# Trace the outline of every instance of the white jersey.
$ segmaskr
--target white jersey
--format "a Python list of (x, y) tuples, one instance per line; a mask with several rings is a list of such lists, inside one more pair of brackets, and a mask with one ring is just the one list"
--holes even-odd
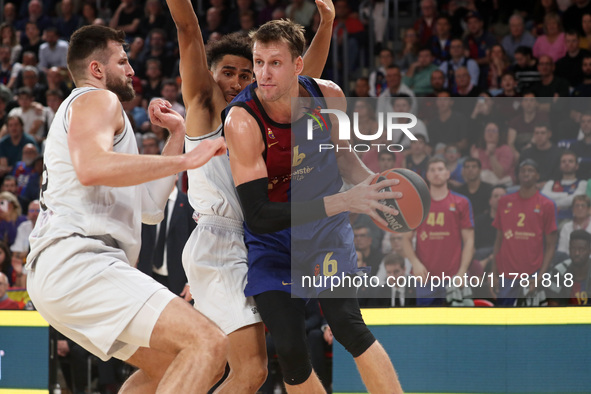
[[(220, 155), (214, 157), (201, 167), (187, 171), (188, 175), (188, 198), (191, 205), (195, 212), (202, 215), (215, 215), (237, 220), (243, 222), (243, 215), (231, 173), (229, 159), (228, 155)], [(221, 136), (222, 128), (221, 124), (216, 130), (201, 137), (193, 137), (185, 136), (185, 148), (186, 152), (191, 151), (203, 141), (207, 139), (213, 139)]]
[[(74, 89), (67, 99), (60, 106), (48, 133), (44, 158), (43, 180), (40, 203), (42, 209), (30, 238), (31, 251), (26, 266), (30, 268), (41, 252), (52, 244), (61, 239), (76, 235), (101, 239), (107, 244), (123, 250), (129, 262), (134, 263), (137, 259), (140, 247), (142, 210), (142, 193), (146, 190), (144, 185), (124, 187), (92, 186), (83, 186), (76, 175), (69, 151), (67, 134), (69, 125), (68, 110), (74, 100), (84, 94), (97, 89), (86, 87)], [(113, 152), (137, 154), (138, 150), (134, 132), (126, 115), (122, 109), (125, 124), (124, 131), (113, 137)]]

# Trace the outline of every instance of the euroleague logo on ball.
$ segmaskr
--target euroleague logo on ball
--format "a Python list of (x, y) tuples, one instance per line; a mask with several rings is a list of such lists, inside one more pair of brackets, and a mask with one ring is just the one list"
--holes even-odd
[[(309, 118), (307, 124), (307, 140), (313, 140), (315, 131), (318, 130), (322, 131), (328, 129), (327, 123), (322, 114), (332, 114), (336, 116), (339, 126), (339, 140), (351, 141), (351, 128), (357, 140), (366, 141), (375, 141), (381, 138), (385, 130), (387, 139), (390, 143), (393, 139), (393, 134), (394, 130), (399, 130), (403, 132), (409, 140), (416, 141), (417, 139), (409, 129), (417, 125), (417, 119), (415, 115), (411, 113), (397, 112), (378, 113), (377, 118), (378, 127), (374, 134), (364, 134), (360, 132), (359, 125), (359, 113), (353, 112), (353, 127), (351, 127), (351, 122), (348, 115), (344, 112), (336, 109), (329, 109), (317, 108), (311, 112), (304, 112)], [(319, 146), (319, 152), (334, 150), (339, 151), (344, 150), (353, 151), (357, 153), (364, 153), (369, 151), (373, 147), (377, 147), (378, 152), (383, 149), (395, 153), (400, 152), (405, 148), (401, 145), (396, 143), (390, 144), (362, 143), (345, 146), (341, 146), (333, 144), (321, 143)], [(399, 123), (401, 119), (407, 119), (411, 121), (407, 123)]]

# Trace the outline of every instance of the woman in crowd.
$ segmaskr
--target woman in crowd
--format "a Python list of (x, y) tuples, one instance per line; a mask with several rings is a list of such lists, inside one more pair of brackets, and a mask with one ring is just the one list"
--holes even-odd
[(502, 184), (508, 186), (514, 184), (514, 180), (516, 158), (514, 152), (506, 143), (506, 132), (501, 132), (498, 125), (490, 121), (485, 128), (484, 135), (479, 144), (471, 146), (471, 156), (480, 160), (482, 164), (481, 179), (493, 185)]

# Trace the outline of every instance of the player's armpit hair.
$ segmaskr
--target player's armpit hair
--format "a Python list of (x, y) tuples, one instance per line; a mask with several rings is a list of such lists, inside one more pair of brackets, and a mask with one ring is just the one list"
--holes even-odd
[(274, 232), (289, 228), (293, 225), (299, 225), (327, 217), (323, 199), (320, 199), (304, 202), (291, 203), (287, 202), (270, 202), (268, 196), (268, 179), (266, 177), (247, 182), (236, 187), (248, 228), (253, 232), (258, 234), (262, 234)]

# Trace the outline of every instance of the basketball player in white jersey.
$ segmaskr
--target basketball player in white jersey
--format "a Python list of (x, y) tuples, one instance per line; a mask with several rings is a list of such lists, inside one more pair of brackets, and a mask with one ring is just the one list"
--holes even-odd
[[(189, 171), (189, 200), (196, 214), (198, 225), (189, 239), (183, 253), (183, 262), (197, 310), (215, 322), (229, 336), (230, 346), (228, 358), (231, 374), (216, 392), (241, 393), (255, 393), (265, 380), (267, 371), (264, 328), (253, 300), (244, 296), (247, 270), (247, 253), (243, 238), (243, 216), (234, 185), (227, 156), (218, 156), (199, 169)], [(177, 28), (180, 53), (180, 71), (182, 79), (182, 93), (187, 110), (185, 147), (187, 151), (198, 148), (203, 142), (221, 135), (221, 112), (232, 99), (253, 80), (251, 44), (244, 37), (229, 35), (205, 48), (197, 18), (189, 0), (166, 0)], [(316, 0), (321, 17), (320, 26), (306, 55), (305, 75), (320, 77), (328, 55), (334, 17), (334, 7), (331, 0)]]
[(213, 323), (157, 282), (129, 265), (138, 259), (141, 222), (154, 224), (162, 219), (164, 207), (177, 172), (201, 166), (215, 155), (225, 154), (226, 148), (223, 139), (207, 141), (183, 156), (184, 125), (182, 119), (161, 102), (150, 107), (151, 119), (158, 124), (175, 124), (162, 156), (139, 155), (133, 130), (120, 102), (132, 99), (134, 95), (131, 78), (134, 74), (123, 47), (125, 33), (101, 26), (86, 26), (74, 33), (69, 44), (68, 67), (77, 87), (58, 109), (47, 138), (42, 190), (40, 202), (42, 210), (30, 239), (31, 249), (27, 266), (30, 271), (27, 287), (36, 308), (51, 325), (103, 360), (115, 357), (141, 368), (125, 382), (120, 392), (131, 393), (165, 392), (170, 393), (206, 393), (221, 375), (226, 362), (227, 338)]

